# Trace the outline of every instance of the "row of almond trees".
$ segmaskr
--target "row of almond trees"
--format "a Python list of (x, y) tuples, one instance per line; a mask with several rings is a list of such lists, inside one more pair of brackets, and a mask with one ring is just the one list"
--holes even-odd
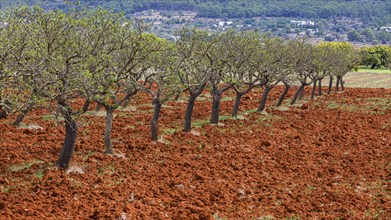
[[(191, 117), (196, 100), (204, 90), (210, 90), (212, 97), (212, 111), (210, 123), (215, 124), (219, 123), (220, 102), (224, 93), (232, 88), (237, 95), (231, 116), (237, 117), (241, 98), (255, 87), (265, 87), (257, 111), (264, 111), (269, 92), (279, 83), (285, 84), (285, 88), (278, 102), (279, 107), (291, 86), (298, 83), (299, 87), (292, 100), (291, 105), (302, 95), (306, 86), (313, 84), (312, 99), (318, 84), (318, 95), (321, 95), (321, 84), (326, 75), (330, 77), (329, 94), (335, 77), (337, 90), (344, 86), (342, 77), (358, 63), (357, 54), (352, 45), (345, 43), (322, 43), (315, 46), (308, 43), (304, 40), (294, 40), (284, 41), (280, 39), (261, 35), (255, 32), (237, 32), (232, 29), (218, 35), (199, 30), (185, 28), (179, 31), (175, 43), (146, 32), (146, 26), (138, 20), (129, 21), (121, 14), (116, 14), (102, 10), (91, 10), (75, 8), (66, 12), (58, 11), (47, 12), (40, 8), (28, 8), (18, 7), (1, 13), (0, 40), (0, 107), (2, 117), (13, 114), (18, 115), (14, 125), (18, 126), (28, 112), (37, 107), (46, 107), (61, 115), (64, 119), (66, 133), (57, 165), (62, 168), (68, 168), (76, 141), (78, 128), (77, 117), (86, 112), (92, 102), (106, 109), (106, 131), (104, 137), (105, 153), (113, 154), (111, 135), (114, 110), (126, 106), (130, 99), (139, 92), (148, 92), (153, 100), (154, 112), (151, 122), (151, 140), (157, 140), (159, 114), (163, 104), (184, 93), (189, 97), (185, 113), (183, 130), (187, 132), (191, 131)], [(69, 104), (76, 99), (85, 100), (84, 107), (77, 109)]]

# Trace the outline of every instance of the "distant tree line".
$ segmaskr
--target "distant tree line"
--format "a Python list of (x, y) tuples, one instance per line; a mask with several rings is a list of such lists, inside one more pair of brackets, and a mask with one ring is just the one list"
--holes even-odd
[[(256, 87), (263, 87), (263, 93), (256, 111), (260, 112), (266, 109), (269, 92), (279, 84), (284, 84), (284, 90), (278, 101), (277, 107), (281, 105), (289, 89), (299, 85), (290, 104), (303, 97), (305, 87), (312, 85), (311, 98), (322, 95), (322, 80), (326, 77), (330, 77), (328, 93), (330, 93), (335, 78), (336, 91), (344, 90), (343, 76), (357, 65), (360, 57), (358, 51), (349, 43), (334, 42), (324, 43), (315, 46), (301, 39), (285, 41), (280, 39), (261, 35), (254, 31), (242, 32), (231, 30), (218, 34), (214, 34), (195, 29), (182, 29), (178, 34), (178, 40), (172, 42), (145, 31), (145, 26), (141, 21), (125, 19), (123, 15), (100, 10), (88, 10), (77, 8), (64, 12), (59, 10), (46, 11), (41, 8), (20, 7), (1, 12), (0, 18), (3, 22), (0, 27), (0, 111), (3, 118), (13, 114), (17, 115), (14, 125), (18, 126), (29, 111), (39, 107), (49, 109), (64, 119), (65, 135), (57, 165), (63, 168), (68, 168), (76, 141), (78, 130), (78, 116), (86, 112), (92, 103), (103, 107), (106, 112), (106, 129), (103, 139), (106, 154), (114, 153), (111, 138), (114, 110), (127, 106), (131, 98), (138, 93), (143, 92), (150, 95), (154, 108), (150, 128), (152, 141), (158, 140), (158, 122), (161, 109), (166, 102), (173, 101), (181, 94), (187, 96), (188, 102), (185, 110), (183, 130), (187, 132), (191, 131), (192, 112), (198, 98), (205, 90), (211, 93), (211, 124), (218, 124), (221, 99), (228, 90), (235, 90), (236, 97), (232, 112), (233, 117), (237, 117), (242, 97)], [(83, 106), (76, 106), (71, 103), (75, 100), (84, 100)]]
[[(362, 0), (358, 1), (346, 0), (341, 1), (335, 0), (278, 0), (274, 1), (270, 0), (249, 0), (245, 1), (227, 0), (131, 0), (80, 0), (80, 3), (94, 7), (100, 6), (106, 8), (119, 12), (123, 11), (127, 14), (148, 10), (156, 10), (181, 11), (185, 10), (196, 11), (199, 17), (216, 18), (247, 18), (260, 16), (277, 17), (288, 17), (309, 18), (313, 19), (324, 18), (329, 19), (341, 17), (354, 18), (360, 18), (364, 20), (370, 20), (375, 19), (387, 23), (391, 22), (390, 12), (391, 10), (391, 2), (387, 0)], [(38, 0), (17, 0), (5, 2), (0, 1), (0, 8), (19, 4), (38, 5), (46, 9), (67, 9), (66, 2), (78, 2), (78, 0), (60, 1)]]

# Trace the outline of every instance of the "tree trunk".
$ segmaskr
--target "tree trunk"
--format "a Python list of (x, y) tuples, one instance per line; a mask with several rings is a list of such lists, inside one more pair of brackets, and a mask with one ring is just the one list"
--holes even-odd
[(319, 79), (318, 82), (318, 96), (322, 96), (322, 79)]
[(7, 118), (7, 114), (6, 111), (0, 110), (0, 119), (5, 118), (3, 119)]
[(113, 115), (114, 109), (110, 107), (106, 107), (106, 127), (104, 139), (105, 151), (105, 153), (110, 155), (113, 154), (113, 150), (111, 138), (112, 127), (113, 119)]
[(303, 99), (305, 89), (304, 88), (306, 87), (304, 87), (300, 90), (298, 98), (299, 101)]
[(19, 127), (21, 123), (27, 114), (33, 107), (35, 103), (34, 102), (30, 102), (32, 103), (29, 103), (27, 107), (23, 110), (21, 112), (17, 117), (15, 121), (14, 121), (12, 125), (16, 127)]
[(276, 107), (280, 107), (286, 95), (287, 94), (289, 89), (290, 89), (290, 86), (286, 84), (285, 83), (285, 87), (282, 94), (281, 95), (276, 106)]
[(128, 104), (129, 106), (130, 100), (131, 99), (126, 99), (123, 104), (122, 107), (123, 108), (127, 108)]
[(185, 111), (184, 126), (184, 131), (186, 132), (190, 132), (191, 130), (191, 120), (192, 114), (194, 107), (196, 99), (196, 96), (194, 96), (190, 95), (189, 98), (187, 105), (186, 112)]
[(345, 89), (344, 85), (343, 78), (344, 77), (340, 76), (340, 82), (341, 90), (344, 91)]
[(338, 92), (339, 90), (340, 78), (341, 77), (337, 76), (336, 87), (335, 91)]
[(69, 166), (70, 162), (74, 149), (76, 141), (77, 133), (77, 124), (75, 120), (72, 116), (72, 112), (67, 105), (63, 105), (62, 108), (67, 108), (62, 111), (62, 114), (65, 120), (65, 128), (66, 130), (65, 137), (60, 154), (60, 155), (57, 161), (57, 166), (61, 168), (67, 169)]
[(300, 92), (302, 91), (300, 90), (304, 90), (305, 84), (302, 84), (298, 89), (294, 95), (294, 96), (290, 104), (293, 105), (294, 105), (298, 97)]
[(272, 88), (268, 85), (265, 85), (265, 87), (262, 97), (260, 104), (257, 110), (257, 112), (261, 112), (265, 109), (267, 98), (268, 95), (271, 89)]
[(212, 104), (212, 111), (211, 115), (210, 124), (218, 124), (219, 120), (220, 105), (221, 95), (221, 94), (217, 89), (213, 89), (212, 92), (213, 101)]
[(16, 127), (20, 127), (20, 125), (24, 118), (27, 113), (28, 112), (24, 112), (24, 111), (18, 115), (16, 119), (13, 123), (12, 125)]
[(153, 141), (157, 141), (158, 139), (158, 120), (160, 113), (161, 108), (161, 104), (159, 100), (156, 97), (154, 100), (154, 113), (151, 122), (151, 140)]
[(331, 95), (329, 94), (331, 94), (333, 79), (333, 76), (331, 75), (330, 74), (330, 78), (328, 90), (327, 94)]
[(100, 111), (101, 105), (102, 104), (97, 103), (95, 109), (95, 111), (98, 111), (96, 112)]
[(239, 107), (241, 102), (241, 98), (243, 95), (243, 93), (237, 93), (236, 96), (234, 105), (232, 113), (232, 117), (236, 117), (235, 118), (237, 117)]
[(316, 87), (317, 81), (318, 80), (314, 80), (312, 89), (311, 94), (311, 100), (313, 100), (315, 96)]

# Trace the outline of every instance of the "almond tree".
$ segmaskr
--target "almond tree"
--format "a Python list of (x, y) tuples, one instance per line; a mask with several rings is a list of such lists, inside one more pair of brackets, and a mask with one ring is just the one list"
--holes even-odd
[(344, 87), (343, 76), (350, 71), (352, 71), (359, 63), (359, 59), (360, 59), (358, 51), (354, 49), (353, 45), (349, 43), (345, 42), (337, 42), (339, 43), (335, 45), (336, 47), (336, 57), (338, 57), (335, 67), (333, 74), (334, 73), (337, 79), (336, 84), (336, 91), (338, 92), (339, 88), (338, 84), (339, 85), (341, 86), (341, 90), (344, 91)]
[(291, 57), (296, 55), (294, 55), (290, 50), (289, 46), (285, 43), (283, 48), (284, 48), (285, 53), (283, 63), (282, 61), (280, 66), (281, 66), (282, 80), (281, 80), (284, 85), (284, 88), (282, 94), (281, 94), (277, 103), (276, 107), (280, 107), (287, 94), (289, 90), (292, 86), (297, 80), (297, 74), (294, 68), (296, 64), (295, 62), (292, 62)]
[[(85, 83), (81, 76), (84, 71), (86, 53), (89, 53), (87, 45), (82, 36), (83, 31), (87, 28), (82, 20), (78, 19), (72, 10), (66, 13), (60, 11), (44, 12), (43, 9), (36, 9), (33, 15), (28, 19), (29, 24), (34, 26), (34, 31), (32, 34), (33, 40), (31, 59), (35, 59), (40, 62), (42, 69), (31, 75), (31, 81), (45, 86), (36, 86), (42, 90), (36, 92), (48, 103), (55, 101), (58, 106), (57, 110), (65, 120), (65, 136), (60, 155), (57, 161), (57, 166), (64, 168), (68, 168), (74, 148), (76, 140), (78, 127), (76, 119), (78, 115), (86, 111), (90, 102), (88, 98), (84, 96), (80, 85)], [(68, 101), (78, 98), (87, 98), (82, 109), (76, 109)]]
[(208, 82), (212, 72), (208, 65), (210, 61), (206, 59), (206, 55), (214, 44), (216, 44), (216, 40), (210, 37), (207, 32), (193, 29), (191, 30), (184, 28), (179, 33), (179, 38), (175, 43), (176, 50), (178, 54), (177, 74), (184, 89), (184, 91), (188, 91), (189, 97), (184, 119), (184, 132), (191, 132), (191, 118), (196, 98), (200, 96)]
[(320, 47), (327, 48), (329, 58), (326, 65), (328, 65), (327, 71), (329, 72), (330, 79), (328, 89), (328, 94), (331, 94), (332, 86), (334, 75), (337, 79), (336, 84), (336, 91), (338, 91), (340, 85), (344, 91), (343, 79), (342, 79), (345, 74), (353, 69), (358, 65), (359, 61), (359, 57), (358, 53), (350, 43), (344, 42), (331, 42), (327, 43), (320, 44)]
[(255, 87), (260, 86), (266, 83), (263, 73), (259, 73), (257, 67), (259, 66), (259, 62), (262, 60), (257, 57), (259, 55), (258, 50), (261, 45), (260, 36), (255, 32), (241, 32), (236, 34), (232, 41), (230, 41), (234, 44), (229, 46), (232, 48), (228, 51), (232, 54), (226, 63), (227, 67), (227, 71), (232, 75), (232, 79), (231, 83), (232, 87), (236, 93), (236, 96), (232, 113), (232, 117), (237, 117), (238, 112), (242, 96), (248, 93)]
[(281, 39), (277, 38), (270, 38), (265, 36), (262, 40), (260, 47), (258, 47), (258, 51), (257, 56), (255, 61), (256, 67), (258, 74), (262, 74), (262, 76), (265, 80), (264, 86), (264, 90), (262, 96), (257, 112), (261, 112), (265, 109), (266, 105), (267, 98), (271, 90), (281, 81), (286, 78), (287, 73), (284, 69), (284, 64), (286, 61), (286, 54), (284, 51), (284, 45)]
[(322, 96), (322, 81), (324, 77), (328, 76), (332, 79), (332, 74), (331, 76), (332, 69), (334, 64), (338, 58), (338, 57), (335, 56), (334, 52), (333, 43), (327, 42), (322, 42), (315, 46), (315, 60), (317, 67), (318, 65), (318, 71), (315, 73), (317, 74), (313, 83), (312, 93), (311, 94), (311, 98), (314, 98), (315, 94), (316, 87), (316, 83), (318, 83), (318, 96)]
[(214, 39), (217, 42), (211, 48), (205, 55), (207, 60), (206, 64), (206, 68), (210, 70), (211, 74), (209, 80), (211, 88), (212, 102), (212, 109), (210, 121), (210, 124), (218, 124), (219, 120), (219, 114), (220, 110), (221, 98), (224, 92), (228, 91), (231, 87), (231, 83), (233, 78), (228, 73), (226, 64), (231, 55), (232, 51), (231, 48), (226, 48), (226, 45), (233, 45), (229, 42), (234, 40), (230, 37), (228, 32), (222, 34), (219, 36), (215, 36)]
[(25, 100), (30, 96), (26, 94), (31, 94), (31, 91), (27, 91), (29, 85), (25, 83), (21, 83), (21, 76), (16, 70), (18, 66), (28, 50), (28, 46), (31, 41), (31, 25), (27, 24), (26, 19), (31, 11), (28, 8), (21, 7), (3, 11), (0, 15), (0, 95), (0, 118), (6, 118), (8, 114), (12, 114), (16, 112), (23, 111), (28, 104)]
[(122, 15), (114, 14), (106, 12), (103, 16), (96, 17), (97, 21), (97, 25), (91, 35), (91, 41), (101, 45), (96, 52), (92, 54), (91, 59), (95, 61), (94, 65), (89, 66), (89, 70), (86, 79), (85, 89), (93, 101), (104, 107), (106, 111), (106, 128), (104, 137), (105, 153), (109, 154), (113, 154), (113, 148), (111, 140), (111, 135), (114, 111), (129, 100), (133, 96), (142, 89), (148, 77), (146, 74), (150, 67), (145, 61), (150, 57), (160, 48), (157, 37), (152, 34), (145, 34), (145, 25), (138, 21), (128, 21), (124, 19)]
[(50, 82), (43, 81), (39, 76), (44, 70), (45, 66), (41, 56), (36, 56), (36, 39), (39, 28), (39, 24), (35, 20), (37, 16), (42, 13), (42, 8), (29, 8), (19, 7), (12, 11), (11, 10), (12, 17), (18, 19), (12, 21), (18, 23), (19, 31), (13, 34), (11, 38), (19, 40), (20, 49), (14, 55), (8, 66), (13, 73), (14, 83), (17, 83), (18, 92), (16, 92), (19, 101), (18, 106), (15, 110), (19, 113), (13, 123), (14, 126), (19, 127), (27, 113), (34, 108), (43, 107), (45, 97), (42, 91), (45, 91), (46, 87)]
[(295, 58), (290, 62), (294, 63), (293, 69), (297, 75), (297, 80), (301, 83), (293, 98), (290, 104), (294, 105), (300, 93), (304, 92), (304, 88), (312, 83), (314, 74), (317, 70), (314, 62), (313, 55), (313, 46), (308, 43), (303, 39), (299, 40), (291, 40), (288, 44)]
[(150, 60), (151, 64), (151, 68), (150, 70), (152, 73), (151, 77), (148, 77), (146, 85), (145, 90), (151, 94), (153, 100), (154, 110), (153, 116), (151, 120), (151, 140), (156, 141), (158, 140), (158, 121), (162, 105), (183, 91), (183, 86), (180, 82), (180, 78), (176, 71), (178, 59), (175, 49), (174, 45), (167, 41), (168, 40), (159, 39), (163, 47), (153, 55)]

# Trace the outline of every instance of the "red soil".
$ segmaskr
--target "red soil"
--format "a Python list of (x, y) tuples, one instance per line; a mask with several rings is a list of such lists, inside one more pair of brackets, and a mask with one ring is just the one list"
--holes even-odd
[[(104, 118), (87, 114), (78, 119), (80, 127), (77, 143), (71, 166), (80, 167), (85, 173), (67, 173), (54, 167), (62, 143), (64, 128), (52, 120), (42, 120), (43, 112), (38, 110), (29, 114), (23, 123), (40, 125), (43, 129), (17, 129), (9, 125), (13, 118), (0, 120), (0, 219), (46, 219), (50, 218), (65, 219), (105, 218), (150, 219), (213, 219), (214, 215), (231, 219), (251, 219), (269, 215), (275, 218), (298, 217), (305, 219), (352, 219), (356, 218), (371, 219), (391, 219), (391, 162), (391, 89), (348, 89), (344, 92), (322, 97), (285, 111), (269, 107), (275, 105), (282, 88), (273, 89), (268, 101), (267, 116), (257, 113), (250, 113), (239, 120), (225, 119), (222, 126), (204, 125), (195, 129), (200, 135), (182, 132), (181, 128), (186, 102), (174, 102), (162, 108), (160, 123), (160, 134), (167, 133), (163, 137), (164, 142), (153, 143), (149, 139), (149, 122), (152, 115), (149, 96), (140, 95), (132, 101), (130, 111), (116, 111), (113, 128), (113, 144), (117, 153), (121, 152), (125, 157), (109, 156), (103, 153)], [(196, 103), (193, 122), (209, 119), (211, 101), (207, 99)], [(244, 97), (239, 114), (257, 107), (262, 91), (256, 91)], [(233, 105), (233, 99), (222, 103), (221, 115), (229, 115)], [(292, 98), (292, 90), (287, 98)]]

